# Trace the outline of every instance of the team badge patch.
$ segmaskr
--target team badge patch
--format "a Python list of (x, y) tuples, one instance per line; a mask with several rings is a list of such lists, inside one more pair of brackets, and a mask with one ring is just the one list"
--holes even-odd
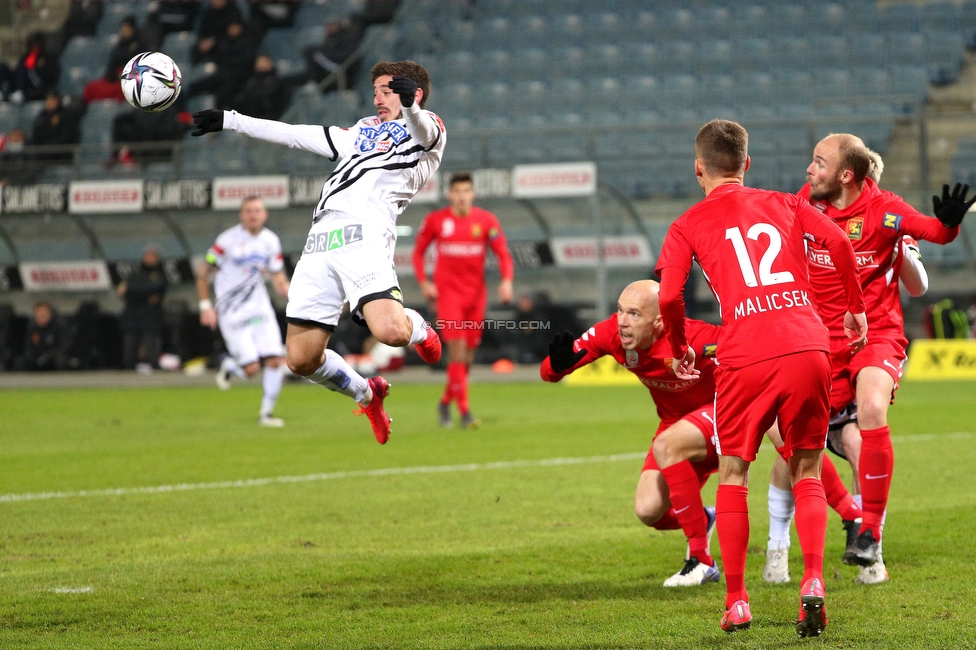
[(480, 224), (473, 224), (471, 228), (471, 236), (475, 238), (480, 238), (482, 234), (482, 228)]
[(494, 239), (498, 237), (499, 233), (499, 229), (494, 227), (491, 227), (488, 232), (488, 236), (490, 239)]
[(673, 363), (674, 359), (672, 358), (665, 358), (663, 361), (666, 368), (671, 374), (676, 374), (673, 367)]
[(638, 365), (639, 356), (637, 350), (626, 350), (625, 364), (628, 368), (632, 368)]
[(900, 230), (900, 224), (903, 216), (892, 213), (885, 213), (883, 220), (883, 227), (896, 230)]
[(705, 357), (715, 357), (717, 350), (717, 344), (705, 344), (703, 352)]
[(864, 218), (862, 217), (850, 219), (847, 223), (847, 235), (852, 240), (858, 240), (862, 239)]

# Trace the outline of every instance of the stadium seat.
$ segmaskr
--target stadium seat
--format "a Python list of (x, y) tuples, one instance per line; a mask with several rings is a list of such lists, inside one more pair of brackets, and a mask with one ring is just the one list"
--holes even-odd
[(923, 23), (923, 15), (927, 9), (923, 9), (915, 3), (895, 2), (882, 7), (879, 14), (882, 30), (886, 32), (910, 32), (919, 30)]
[(927, 30), (923, 32), (925, 40), (925, 59), (929, 74), (929, 78), (932, 83), (944, 85), (955, 82), (958, 78), (963, 62), (964, 36), (956, 30), (931, 31)]
[(513, 50), (510, 54), (508, 76), (513, 82), (522, 81), (543, 80), (548, 77), (548, 58), (545, 50), (535, 47)]
[(188, 70), (191, 66), (191, 53), (197, 37), (191, 32), (183, 31), (169, 33), (164, 37), (161, 49), (175, 61), (182, 72)]
[(110, 39), (85, 36), (74, 36), (68, 43), (61, 55), (60, 59), (62, 66), (67, 67), (77, 66), (97, 69), (101, 73), (105, 68), (108, 62), (108, 56), (112, 46)]
[(113, 100), (101, 100), (90, 103), (80, 123), (81, 137), (79, 141), (83, 144), (111, 142), (113, 122), (114, 118), (123, 110), (130, 110), (127, 105), (123, 105)]
[(88, 82), (101, 76), (105, 71), (105, 64), (100, 67), (85, 65), (80, 65), (61, 68), (58, 83), (58, 90), (63, 95), (70, 95), (78, 97), (82, 96), (84, 89)]
[(123, 0), (117, 0), (113, 2), (103, 3), (103, 7), (102, 16), (96, 28), (96, 36), (102, 38), (117, 34), (123, 19), (130, 15), (138, 17), (141, 12), (138, 5), (147, 3), (142, 3)]
[(26, 134), (30, 134), (33, 129), (33, 125), (38, 115), (44, 108), (44, 100), (27, 101), (21, 106), (20, 113), (20, 127)]
[(0, 134), (5, 134), (15, 128), (21, 128), (20, 124), (21, 116), (20, 105), (9, 102), (0, 102)]

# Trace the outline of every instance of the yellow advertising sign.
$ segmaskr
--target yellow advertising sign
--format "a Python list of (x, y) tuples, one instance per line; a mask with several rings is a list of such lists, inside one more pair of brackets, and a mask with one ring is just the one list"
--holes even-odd
[(564, 382), (570, 385), (581, 386), (606, 385), (641, 385), (639, 379), (623, 366), (617, 363), (613, 357), (608, 355), (600, 358), (588, 365), (578, 369), (563, 379)]
[(911, 344), (909, 351), (906, 378), (924, 380), (947, 379), (976, 379), (976, 339), (916, 339)]

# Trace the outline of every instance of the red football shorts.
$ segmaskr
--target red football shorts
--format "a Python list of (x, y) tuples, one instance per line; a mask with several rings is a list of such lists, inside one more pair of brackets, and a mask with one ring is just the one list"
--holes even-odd
[(487, 293), (474, 297), (454, 297), (442, 294), (438, 296), (437, 326), (442, 339), (446, 341), (457, 340), (464, 340), (469, 348), (476, 348), (481, 344), (487, 299)]
[(881, 338), (873, 340), (869, 330), (867, 346), (859, 352), (852, 354), (846, 339), (831, 339), (831, 356), (832, 378), (830, 403), (832, 414), (842, 410), (856, 398), (855, 381), (858, 373), (866, 367), (877, 367), (886, 371), (892, 378), (894, 382), (891, 399), (892, 404), (906, 357), (907, 342), (904, 338), (886, 339)]
[[(707, 449), (707, 456), (704, 460), (690, 463), (702, 486), (707, 481), (710, 475), (717, 471), (718, 465), (718, 458), (714, 441), (714, 406), (707, 406), (696, 410), (684, 416), (681, 420), (689, 423), (696, 427), (704, 437)], [(652, 470), (661, 471), (654, 456), (652, 447), (647, 454), (642, 471)], [(662, 422), (656, 433), (655, 437), (669, 427)]]
[(754, 461), (764, 435), (777, 417), (784, 442), (784, 458), (790, 458), (793, 449), (824, 449), (829, 423), (830, 368), (829, 355), (820, 351), (806, 351), (766, 360), (738, 369), (731, 369), (720, 365), (716, 370), (716, 410), (717, 450), (719, 455), (739, 457), (747, 461)]

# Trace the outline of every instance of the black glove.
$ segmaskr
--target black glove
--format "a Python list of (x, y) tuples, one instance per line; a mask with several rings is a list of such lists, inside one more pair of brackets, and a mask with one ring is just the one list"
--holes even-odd
[(948, 228), (954, 228), (960, 225), (962, 219), (976, 200), (976, 196), (967, 202), (966, 195), (970, 186), (957, 183), (950, 195), (948, 183), (944, 185), (941, 199), (937, 196), (933, 196), (934, 215)]
[(573, 352), (573, 345), (575, 338), (569, 331), (564, 331), (560, 334), (557, 334), (549, 344), (548, 348), (549, 354), (550, 364), (553, 371), (559, 373), (565, 372), (574, 366), (586, 355), (586, 351), (582, 350), (578, 352)]
[(418, 87), (417, 83), (408, 77), (396, 75), (392, 79), (388, 85), (391, 91), (397, 93), (400, 97), (402, 106), (409, 107), (413, 105), (415, 100), (415, 94)]
[(190, 134), (193, 136), (201, 136), (207, 133), (218, 132), (223, 129), (223, 124), (224, 114), (223, 110), (211, 109), (195, 112), (192, 115), (194, 125), (198, 129)]

